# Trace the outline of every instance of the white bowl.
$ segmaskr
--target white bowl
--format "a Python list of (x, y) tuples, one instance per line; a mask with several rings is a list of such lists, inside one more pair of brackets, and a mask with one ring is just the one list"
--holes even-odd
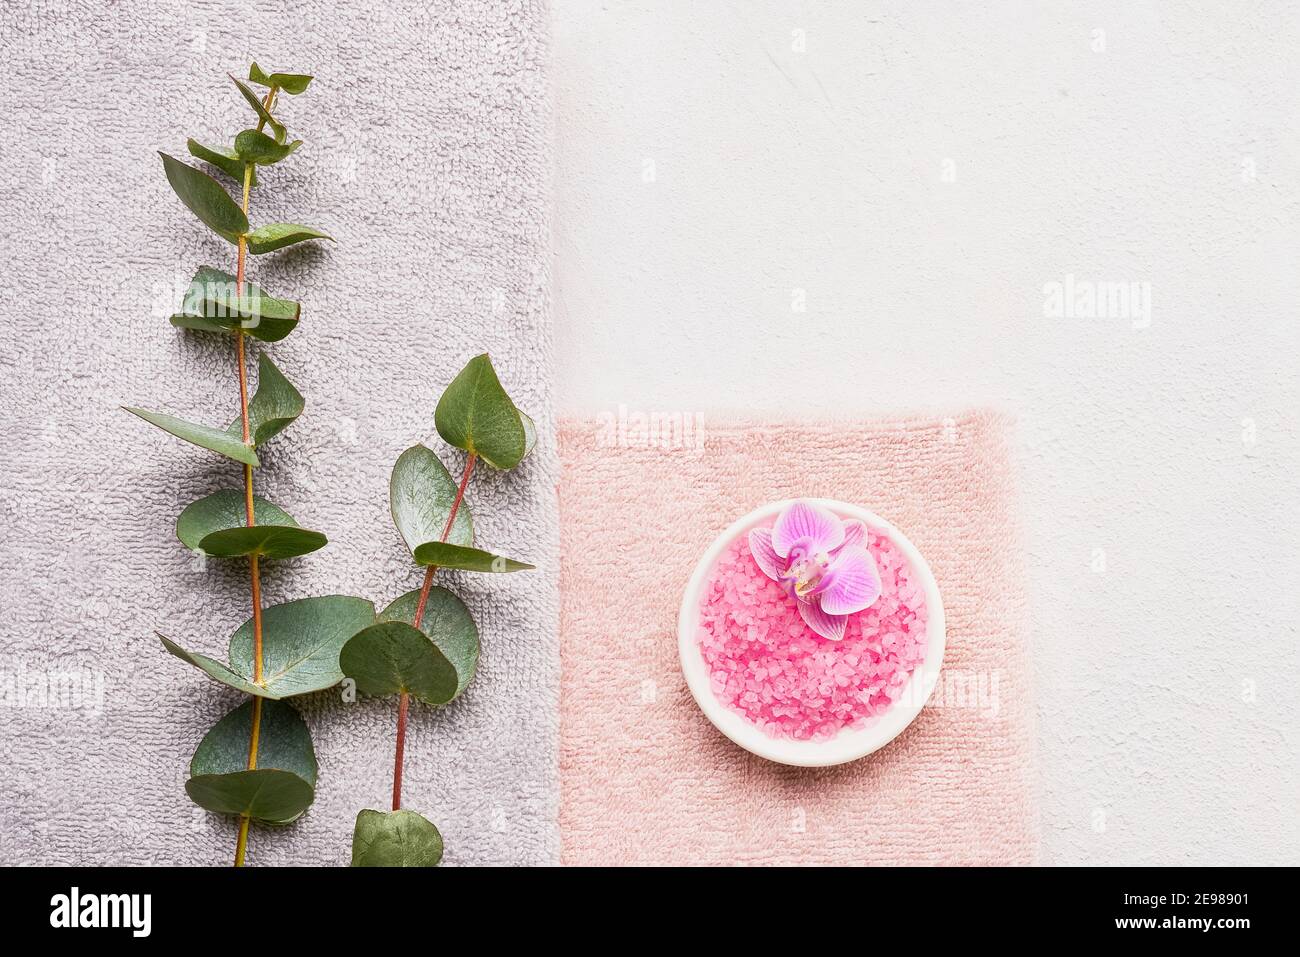
[(944, 614), (937, 583), (927, 562), (913, 544), (891, 524), (867, 509), (835, 500), (805, 499), (844, 518), (861, 519), (869, 528), (890, 538), (902, 551), (923, 585), (928, 617), (928, 645), (924, 661), (918, 665), (897, 701), (882, 715), (872, 718), (861, 728), (846, 728), (828, 740), (812, 741), (773, 737), (721, 703), (712, 692), (709, 674), (696, 638), (699, 621), (701, 592), (723, 550), (740, 535), (761, 524), (771, 523), (792, 500), (767, 504), (737, 520), (716, 538), (701, 558), (685, 590), (678, 620), (679, 653), (684, 677), (699, 707), (719, 731), (739, 746), (765, 759), (788, 765), (816, 767), (836, 765), (859, 759), (883, 747), (900, 734), (918, 715), (936, 685), (945, 650), (946, 635)]

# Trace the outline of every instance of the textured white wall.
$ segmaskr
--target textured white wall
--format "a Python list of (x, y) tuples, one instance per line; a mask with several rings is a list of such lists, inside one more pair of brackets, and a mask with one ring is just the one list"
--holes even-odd
[[(819, 392), (835, 411), (869, 414), (990, 402), (1016, 411), (1039, 693), (1044, 861), (1056, 863), (1300, 863), (1296, 621), (1300, 560), (1297, 334), (1297, 8), (1292, 4), (989, 3), (608, 2), (553, 0), (557, 129), (555, 291), (562, 408), (568, 411), (748, 409), (797, 414)], [(1077, 281), (1149, 284), (1151, 310), (1097, 319), (1045, 317), (1045, 284)]]

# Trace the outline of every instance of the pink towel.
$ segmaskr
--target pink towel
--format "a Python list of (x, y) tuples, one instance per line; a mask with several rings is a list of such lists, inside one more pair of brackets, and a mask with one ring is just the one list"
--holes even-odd
[[(1030, 773), (1033, 721), (1006, 420), (981, 411), (942, 419), (800, 425), (753, 425), (631, 415), (561, 424), (561, 858), (568, 864), (1023, 864), (1034, 862), (1037, 826)], [(800, 496), (834, 498), (863, 505), (897, 525), (925, 555), (937, 576), (948, 620), (948, 645), (937, 697), (896, 741), (870, 757), (831, 769), (800, 769), (772, 764), (740, 750), (712, 727), (691, 698), (678, 666), (676, 622), (683, 589), (703, 549), (733, 520), (764, 502)]]

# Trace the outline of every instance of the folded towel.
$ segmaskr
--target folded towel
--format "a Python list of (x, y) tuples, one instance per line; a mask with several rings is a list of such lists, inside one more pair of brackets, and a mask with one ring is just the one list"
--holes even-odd
[[(305, 95), (280, 98), (281, 115), (305, 145), (285, 163), (264, 170), (251, 205), (255, 224), (286, 220), (322, 226), (339, 240), (250, 259), (250, 279), (273, 294), (303, 301), (301, 326), (269, 352), (306, 397), (306, 414), (267, 448), (256, 490), (331, 539), (321, 552), (265, 566), (266, 602), (330, 593), (360, 594), (382, 606), (421, 580), (388, 516), (388, 473), (401, 450), (420, 440), (440, 450), (454, 472), (464, 460), (437, 439), (432, 414), (440, 390), (472, 355), (488, 350), (515, 400), (538, 421), (537, 452), (507, 477), (480, 466), (468, 491), (480, 543), (537, 564), (537, 572), (492, 576), (440, 573), (474, 610), (484, 644), (477, 678), (464, 697), (446, 709), (412, 706), (403, 801), (441, 826), (448, 863), (551, 863), (557, 860), (558, 590), (548, 277), (547, 7), (544, 0), (461, 0), (453, 8), (420, 0), (170, 4), (125, 0), (114, 4), (4, 4), (0, 11), (11, 103), (0, 214), (19, 227), (0, 235), (7, 299), (36, 306), (11, 310), (0, 391), (5, 440), (0, 562), (6, 616), (0, 627), (0, 676), (38, 683), (85, 678), (86, 694), (0, 707), (0, 824), (7, 862), (57, 864), (225, 864), (234, 858), (235, 822), (194, 808), (183, 789), (190, 754), (216, 719), (243, 699), (162, 650), (153, 630), (223, 659), (228, 637), (250, 612), (244, 562), (197, 564), (173, 535), (176, 516), (193, 498), (242, 483), (238, 466), (187, 445), (117, 409), (126, 402), (220, 425), (239, 414), (231, 340), (174, 330), (166, 321), (200, 264), (234, 271), (235, 248), (207, 231), (171, 194), (156, 149), (187, 159), (185, 137), (226, 144), (253, 116), (226, 75), (250, 64), (317, 75)], [(291, 828), (253, 828), (247, 863), (348, 863), (355, 813), (390, 802), (396, 700), (345, 703), (337, 690), (295, 699), (312, 729), (321, 770), (315, 805)]]
[[(561, 857), (568, 864), (1022, 864), (1034, 861), (1037, 827), (1030, 771), (1033, 716), (1005, 421), (997, 414), (977, 412), (940, 419), (800, 425), (728, 424), (622, 415), (561, 426)], [(676, 622), (683, 589), (702, 551), (730, 522), (764, 502), (800, 496), (834, 498), (866, 506), (898, 526), (926, 556), (938, 580), (948, 623), (947, 651), (936, 698), (895, 742), (865, 759), (830, 769), (801, 769), (769, 763), (734, 746), (708, 723), (686, 688), (678, 666)]]

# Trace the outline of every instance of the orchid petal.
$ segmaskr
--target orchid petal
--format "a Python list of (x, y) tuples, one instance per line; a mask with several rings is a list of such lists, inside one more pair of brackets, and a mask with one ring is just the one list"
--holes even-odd
[(847, 619), (847, 615), (834, 615), (828, 614), (816, 605), (800, 601), (798, 607), (801, 615), (806, 624), (820, 636), (833, 641), (841, 641), (845, 635)]
[(865, 548), (867, 544), (867, 527), (859, 520), (845, 520), (843, 524), (844, 538), (841, 548), (852, 546), (859, 546)]
[(827, 510), (803, 501), (796, 501), (786, 508), (779, 516), (772, 530), (772, 543), (777, 555), (782, 558), (789, 557), (792, 546), (801, 542), (810, 554), (827, 553), (840, 546), (844, 539), (843, 522)]
[(876, 564), (870, 553), (860, 546), (849, 546), (841, 550), (832, 561), (816, 587), (810, 594), (817, 602), (823, 611), (831, 615), (846, 615), (861, 611), (873, 604), (879, 597), (881, 590), (881, 582)]
[(772, 533), (770, 529), (762, 528), (756, 528), (749, 531), (749, 544), (751, 553), (757, 564), (766, 576), (775, 581), (780, 581), (785, 568), (783, 563), (775, 551), (772, 544)]

